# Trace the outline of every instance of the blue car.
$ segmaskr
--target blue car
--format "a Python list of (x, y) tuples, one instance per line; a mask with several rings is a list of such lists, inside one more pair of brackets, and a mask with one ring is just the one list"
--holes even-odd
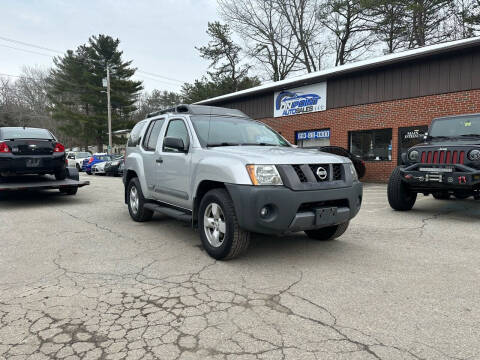
[(107, 161), (111, 161), (113, 159), (112, 155), (110, 155), (103, 153), (97, 153), (99, 154), (94, 154), (90, 157), (83, 160), (82, 169), (82, 171), (86, 172), (89, 175), (93, 174), (91, 170), (93, 165), (103, 162)]

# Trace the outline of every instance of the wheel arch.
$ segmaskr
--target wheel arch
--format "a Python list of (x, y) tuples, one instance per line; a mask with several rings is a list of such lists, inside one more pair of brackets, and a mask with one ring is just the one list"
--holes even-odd
[(125, 173), (125, 177), (124, 196), (124, 201), (126, 205), (127, 203), (127, 195), (128, 185), (131, 179), (139, 176), (137, 174), (134, 170), (127, 170), (126, 175)]
[(219, 188), (222, 188), (228, 190), (223, 182), (211, 180), (202, 180), (197, 187), (194, 198), (193, 202), (192, 217), (192, 227), (196, 228), (198, 224), (197, 218), (198, 212), (200, 205), (202, 199), (208, 191)]

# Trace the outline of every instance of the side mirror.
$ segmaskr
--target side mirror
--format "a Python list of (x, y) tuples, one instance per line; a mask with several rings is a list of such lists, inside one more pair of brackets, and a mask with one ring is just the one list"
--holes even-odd
[(401, 156), (402, 164), (405, 165), (407, 164), (407, 155), (406, 153), (402, 153)]
[(187, 152), (187, 150), (183, 141), (183, 139), (179, 138), (169, 137), (165, 137), (163, 143), (163, 149), (168, 148), (176, 150), (179, 152)]

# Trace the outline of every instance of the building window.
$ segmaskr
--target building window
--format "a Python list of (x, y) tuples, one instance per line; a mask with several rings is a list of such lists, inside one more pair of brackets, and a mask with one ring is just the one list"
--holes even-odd
[(349, 132), (349, 142), (350, 152), (361, 157), (363, 160), (372, 161), (392, 161), (392, 129), (377, 129), (379, 130), (357, 131), (353, 131)]
[(321, 129), (319, 130), (315, 130), (297, 131), (295, 134), (295, 138), (296, 144), (300, 147), (308, 148), (309, 147), (317, 147), (326, 146), (330, 145), (330, 129)]

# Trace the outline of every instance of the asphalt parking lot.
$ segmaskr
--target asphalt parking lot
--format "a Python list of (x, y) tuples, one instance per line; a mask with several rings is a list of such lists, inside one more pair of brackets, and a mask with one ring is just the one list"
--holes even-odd
[(73, 197), (56, 192), (6, 194), (0, 201), (0, 358), (13, 359), (304, 359), (480, 359), (480, 203), (472, 200), (441, 201), (421, 196), (413, 212), (395, 213), (387, 206), (385, 185), (366, 185), (362, 211), (342, 239), (327, 243), (311, 241), (302, 234), (280, 238), (255, 236), (247, 255), (234, 261), (216, 262), (201, 249), (198, 234), (184, 224), (161, 216), (142, 224), (131, 221), (123, 201), (123, 186), (120, 178), (88, 177), (93, 183)]

